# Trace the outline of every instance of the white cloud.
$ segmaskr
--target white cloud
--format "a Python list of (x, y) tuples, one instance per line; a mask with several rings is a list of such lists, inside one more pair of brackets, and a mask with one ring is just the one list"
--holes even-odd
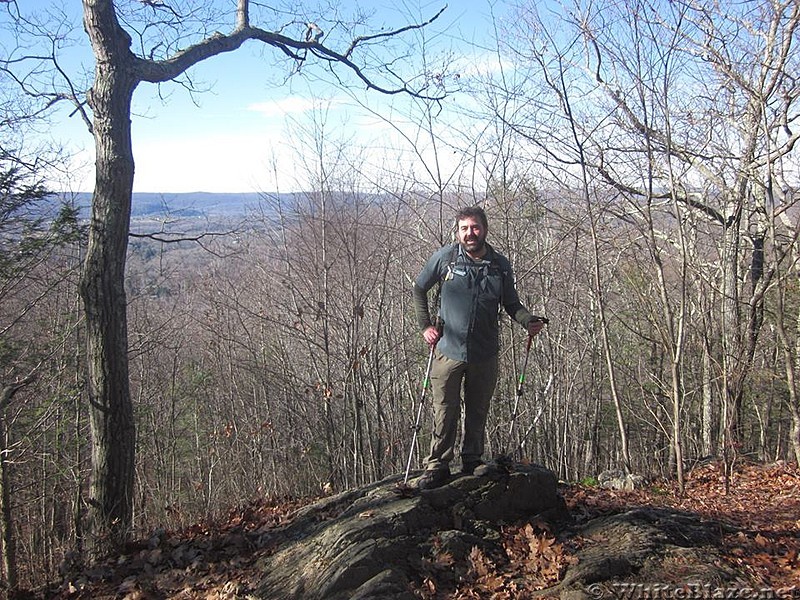
[(504, 72), (508, 73), (514, 70), (515, 66), (513, 62), (507, 58), (499, 56), (494, 52), (487, 52), (480, 54), (466, 55), (453, 61), (450, 67), (451, 71), (458, 74), (463, 77), (486, 77), (497, 73)]
[[(264, 160), (271, 148), (281, 143), (280, 135), (269, 135), (262, 132), (221, 134), (196, 138), (185, 137), (162, 140), (145, 141), (135, 144), (136, 172), (134, 187), (135, 191), (180, 192), (196, 191), (217, 192), (254, 192), (262, 187), (259, 183), (269, 172)], [(283, 174), (291, 165), (281, 164), (280, 170)]]

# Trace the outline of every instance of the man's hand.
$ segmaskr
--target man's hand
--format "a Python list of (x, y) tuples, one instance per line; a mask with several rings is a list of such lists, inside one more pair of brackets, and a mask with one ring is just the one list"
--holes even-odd
[(423, 337), (428, 345), (432, 347), (435, 346), (441, 336), (439, 330), (433, 326), (428, 326), (422, 333)]
[(544, 327), (548, 323), (548, 319), (541, 317), (536, 317), (529, 322), (527, 327), (529, 335), (532, 337), (539, 334)]

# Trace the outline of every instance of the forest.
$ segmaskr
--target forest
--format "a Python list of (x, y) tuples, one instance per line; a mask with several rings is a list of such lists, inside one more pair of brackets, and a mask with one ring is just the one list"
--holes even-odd
[[(298, 498), (349, 489), (405, 470), (427, 353), (413, 316), (410, 285), (431, 252), (452, 239), (452, 215), (461, 206), (481, 204), (489, 215), (489, 242), (511, 259), (521, 300), (550, 323), (533, 343), (516, 418), (513, 414), (527, 338), (523, 329), (502, 315), (501, 371), (489, 421), (488, 454), (508, 454), (548, 467), (566, 481), (590, 481), (607, 468), (682, 483), (688, 468), (706, 459), (774, 461), (800, 460), (800, 329), (797, 119), (800, 3), (764, 0), (723, 7), (716, 3), (627, 0), (551, 13), (522, 0), (494, 50), (507, 70), (468, 74), (436, 72), (428, 92), (409, 97), (407, 120), (417, 129), (405, 152), (416, 162), (366, 170), (358, 149), (325, 137), (324, 128), (311, 126), (297, 142), (313, 150), (307, 191), (289, 196), (268, 193), (241, 219), (168, 218), (128, 224), (123, 245), (126, 378), (134, 428), (133, 490), (128, 534), (145, 535), (155, 527), (178, 527), (255, 498)], [(45, 162), (24, 160), (16, 136), (38, 113), (30, 103), (3, 102), (0, 165), (0, 479), (4, 578), (24, 587), (43, 583), (88, 545), (97, 461), (95, 336), (87, 290), (98, 216), (83, 220), (68, 202), (55, 215), (38, 210), (53, 193)], [(457, 87), (462, 128), (443, 141), (436, 125), (447, 86)], [(24, 62), (6, 48), (0, 64), (5, 99), (14, 83), (31, 96), (31, 82), (18, 75)], [(413, 455), (419, 467), (429, 444), (427, 411)], [(452, 174), (440, 169), (444, 153), (461, 157)]]

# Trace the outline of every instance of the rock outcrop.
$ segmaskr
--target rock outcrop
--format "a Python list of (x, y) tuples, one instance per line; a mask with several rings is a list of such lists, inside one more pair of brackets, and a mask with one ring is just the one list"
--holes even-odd
[(570, 521), (555, 475), (544, 467), (516, 465), (485, 477), (457, 477), (441, 488), (419, 492), (397, 487), (400, 477), (390, 478), (366, 487), (332, 497), (303, 509), (284, 532), (280, 550), (262, 562), (264, 577), (254, 596), (265, 599), (320, 599), (396, 600), (413, 598), (411, 583), (420, 584), (423, 562), (436, 552), (448, 554), (454, 565), (465, 564), (476, 546), (487, 556), (503, 555), (499, 532), (502, 525), (522, 521), (549, 521), (559, 540), (578, 539), (582, 540), (559, 584), (540, 592), (542, 596), (576, 599), (618, 597), (628, 589), (614, 587), (638, 582), (710, 585), (717, 589), (737, 576), (716, 557), (721, 537), (721, 527), (690, 513), (658, 508), (639, 508), (578, 523)]
[[(724, 564), (717, 549), (721, 544), (723, 530), (718, 523), (704, 520), (694, 514), (666, 508), (641, 507), (617, 514), (595, 518), (567, 533), (585, 540), (584, 546), (576, 555), (576, 562), (568, 569), (559, 585), (547, 590), (545, 594), (572, 600), (591, 598), (598, 600), (602, 598), (677, 597), (682, 592), (685, 598), (694, 597), (686, 590), (692, 587), (706, 586), (713, 590), (724, 590), (726, 585), (737, 580), (738, 574)], [(706, 594), (698, 597), (720, 597)]]
[(641, 476), (633, 474), (627, 474), (623, 471), (619, 469), (612, 469), (601, 472), (598, 478), (598, 483), (601, 488), (616, 490), (624, 490), (629, 491), (642, 488), (646, 483), (645, 479)]
[(392, 477), (369, 486), (332, 497), (303, 509), (284, 534), (292, 540), (263, 562), (265, 577), (255, 595), (265, 599), (335, 600), (340, 599), (379, 600), (413, 598), (408, 585), (419, 573), (422, 560), (434, 543), (442, 545), (457, 560), (463, 559), (475, 545), (491, 551), (499, 525), (520, 520), (540, 518), (557, 521), (568, 518), (565, 504), (558, 492), (556, 478), (550, 470), (536, 466), (519, 466), (511, 472), (501, 471), (486, 477), (457, 477), (441, 488), (417, 492), (398, 486), (401, 477)]

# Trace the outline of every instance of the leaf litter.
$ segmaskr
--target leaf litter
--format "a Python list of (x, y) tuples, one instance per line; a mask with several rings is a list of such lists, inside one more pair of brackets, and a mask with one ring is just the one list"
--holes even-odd
[[(158, 531), (148, 538), (129, 545), (124, 553), (80, 571), (67, 574), (64, 580), (49, 588), (46, 597), (55, 599), (112, 598), (139, 600), (157, 598), (233, 600), (251, 597), (263, 575), (259, 561), (277, 551), (285, 540), (280, 531), (290, 522), (295, 511), (319, 498), (255, 501), (214, 521), (198, 523), (177, 532)], [(647, 488), (631, 491), (608, 490), (580, 484), (562, 484), (561, 492), (574, 519), (579, 523), (601, 516), (618, 513), (644, 506), (680, 509), (720, 523), (725, 530), (719, 550), (724, 559), (739, 572), (746, 574), (753, 584), (775, 588), (790, 588), (800, 583), (800, 471), (795, 464), (780, 462), (767, 465), (740, 461), (733, 470), (727, 495), (723, 467), (718, 461), (701, 465), (688, 472), (683, 495), (673, 481), (654, 481)], [(475, 546), (461, 565), (448, 553), (440, 551), (422, 565), (413, 588), (416, 596), (424, 599), (525, 598), (560, 581), (569, 566), (576, 561), (576, 552), (589, 541), (573, 537), (562, 538), (544, 522), (531, 520), (501, 527), (501, 555), (491, 556)]]

